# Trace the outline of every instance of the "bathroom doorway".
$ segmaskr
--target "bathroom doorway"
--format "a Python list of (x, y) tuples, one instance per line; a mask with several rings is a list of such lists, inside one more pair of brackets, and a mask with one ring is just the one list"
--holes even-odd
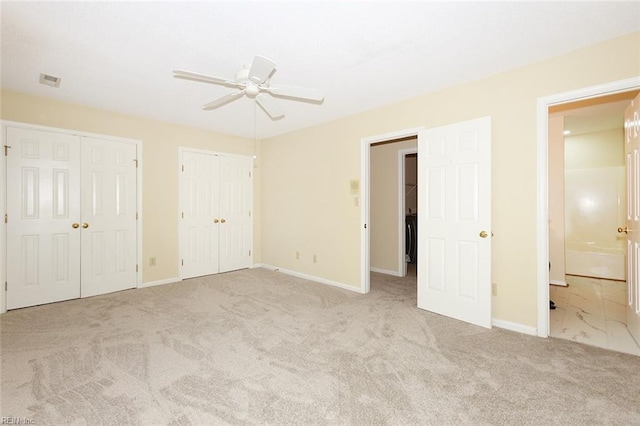
[(640, 356), (640, 348), (626, 329), (627, 287), (626, 278), (626, 235), (621, 231), (626, 221), (626, 194), (624, 140), (624, 110), (637, 94), (636, 90), (551, 106), (548, 111), (549, 235), (549, 296), (555, 306), (549, 313), (549, 335)]

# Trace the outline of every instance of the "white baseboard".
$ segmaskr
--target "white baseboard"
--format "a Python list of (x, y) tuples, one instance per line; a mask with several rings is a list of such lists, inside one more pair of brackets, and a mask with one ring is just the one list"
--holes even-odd
[(371, 267), (370, 270), (372, 272), (395, 276), (402, 277), (402, 276), (398, 271), (386, 270), (384, 269)]
[(359, 287), (350, 286), (343, 283), (338, 282), (319, 277), (314, 276), (298, 272), (277, 267), (271, 265), (261, 264), (257, 267), (260, 267), (304, 279), (320, 283), (329, 285), (347, 290), (353, 291), (358, 293), (362, 293)]
[(180, 281), (180, 279), (176, 277), (175, 278), (171, 278), (162, 280), (152, 281), (146, 282), (139, 285), (138, 288), (143, 288), (166, 284), (173, 283)]
[(564, 281), (554, 280), (550, 280), (550, 284), (552, 285), (563, 286), (568, 286), (568, 284)]
[(528, 326), (522, 324), (496, 319), (492, 319), (492, 325), (496, 327), (529, 335), (538, 336), (536, 327)]

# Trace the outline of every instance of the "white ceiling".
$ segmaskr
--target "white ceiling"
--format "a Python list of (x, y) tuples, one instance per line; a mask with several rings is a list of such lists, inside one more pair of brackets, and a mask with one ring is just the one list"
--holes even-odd
[[(552, 57), (584, 46), (640, 30), (640, 2), (485, 2), (367, 1), (99, 2), (1, 2), (1, 84), (3, 88), (121, 112), (252, 138), (255, 109), (256, 138), (268, 137), (321, 123)], [(172, 78), (173, 69), (183, 69), (228, 78), (256, 55), (268, 56), (277, 63), (271, 82), (322, 89), (326, 97), (322, 105), (278, 99), (286, 114), (282, 120), (271, 120), (246, 97), (212, 111), (202, 111), (202, 105), (231, 90), (224, 87)], [(40, 72), (62, 78), (59, 89), (39, 84)]]

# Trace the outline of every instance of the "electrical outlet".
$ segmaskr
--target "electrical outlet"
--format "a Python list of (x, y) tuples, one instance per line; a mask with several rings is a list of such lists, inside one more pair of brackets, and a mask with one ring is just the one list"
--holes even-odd
[(313, 263), (317, 263), (317, 256), (315, 253), (313, 256)]
[(496, 283), (492, 283), (492, 294), (493, 296), (497, 296), (497, 285)]
[(149, 266), (156, 266), (156, 257), (150, 257), (149, 260)]
[(295, 257), (296, 255), (296, 260), (299, 260), (300, 259), (300, 255), (299, 251), (296, 251)]

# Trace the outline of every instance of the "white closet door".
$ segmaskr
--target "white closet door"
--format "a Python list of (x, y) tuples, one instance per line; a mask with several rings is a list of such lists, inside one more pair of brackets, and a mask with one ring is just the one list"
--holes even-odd
[(78, 166), (80, 154), (79, 137), (72, 135), (16, 128), (7, 128), (7, 140), (10, 147), (7, 159), (7, 284), (7, 308), (12, 309), (76, 298), (80, 297), (80, 227), (74, 228), (80, 221), (79, 197), (80, 191), (80, 175)]
[(81, 202), (82, 230), (82, 297), (91, 296), (136, 287), (137, 283), (136, 263), (137, 259), (137, 231), (136, 208), (137, 193), (136, 170), (136, 144), (88, 137), (82, 137), (82, 198)]
[(251, 263), (252, 231), (252, 171), (253, 163), (251, 158), (245, 157), (220, 157), (220, 173), (219, 182), (220, 192), (219, 213), (221, 218), (219, 247), (220, 253), (220, 273), (249, 267)]
[(187, 278), (218, 273), (219, 269), (218, 251), (219, 229), (220, 218), (218, 214), (218, 158), (214, 155), (192, 152), (183, 152), (182, 163), (181, 204), (182, 208), (181, 217), (181, 255), (181, 278)]

